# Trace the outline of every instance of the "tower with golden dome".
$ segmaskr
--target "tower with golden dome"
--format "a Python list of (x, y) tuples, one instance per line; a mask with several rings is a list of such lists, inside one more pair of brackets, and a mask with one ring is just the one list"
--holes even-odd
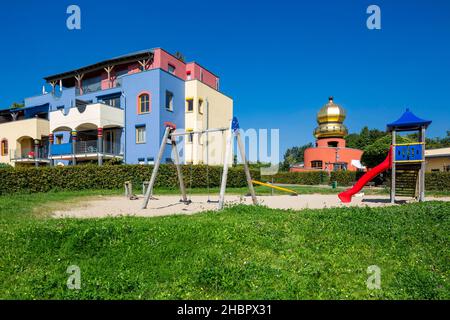
[(348, 133), (348, 128), (343, 124), (346, 117), (346, 112), (343, 107), (335, 103), (333, 97), (329, 97), (329, 101), (320, 109), (317, 115), (317, 121), (318, 125), (313, 132), (316, 139), (315, 147), (306, 149), (304, 153), (304, 162), (303, 167), (293, 167), (290, 171), (311, 171), (316, 170), (335, 171), (344, 170), (355, 171), (363, 169), (360, 161), (363, 151), (351, 148), (346, 148), (346, 142), (344, 138)]
[(330, 96), (329, 102), (322, 107), (318, 113), (317, 116), (318, 127), (314, 131), (314, 135), (317, 139), (326, 138), (343, 138), (349, 133), (346, 127), (343, 123), (346, 117), (346, 112), (343, 107), (339, 105), (334, 103), (334, 98)]

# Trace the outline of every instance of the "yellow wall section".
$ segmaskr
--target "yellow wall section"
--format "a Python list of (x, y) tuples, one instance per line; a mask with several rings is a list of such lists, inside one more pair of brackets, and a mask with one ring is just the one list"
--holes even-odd
[[(233, 100), (225, 95), (197, 80), (191, 80), (186, 82), (186, 92), (185, 96), (194, 100), (194, 110), (191, 112), (187, 112), (187, 103), (185, 107), (185, 130), (191, 129), (195, 131), (204, 130), (207, 128), (206, 117), (206, 106), (208, 101), (209, 109), (209, 128), (228, 128), (233, 117)], [(209, 158), (207, 162), (206, 149), (206, 134), (193, 136), (193, 143), (189, 143), (186, 136), (186, 142), (185, 146), (186, 150), (186, 163), (203, 164), (209, 163), (209, 165), (223, 165), (223, 160), (225, 152), (227, 132), (208, 133), (208, 142)], [(228, 162), (231, 164), (233, 156), (231, 152)], [(203, 100), (202, 106), (199, 110), (199, 99)]]
[(49, 126), (49, 121), (44, 119), (34, 118), (10, 122), (0, 124), (0, 141), (4, 139), (4, 138), (8, 140), (8, 155), (4, 156), (0, 156), (0, 163), (8, 163), (14, 166), (14, 163), (10, 161), (10, 159), (16, 151), (19, 152), (23, 149), (32, 147), (32, 140), (36, 139), (40, 140), (44, 136), (48, 136), (50, 131)]
[(450, 157), (426, 157), (426, 171), (429, 172), (433, 170), (445, 171), (444, 167), (450, 166)]

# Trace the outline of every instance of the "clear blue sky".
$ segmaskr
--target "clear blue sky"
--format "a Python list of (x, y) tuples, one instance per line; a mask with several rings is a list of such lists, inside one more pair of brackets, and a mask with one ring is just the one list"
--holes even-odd
[[(32, 1), (1, 2), (0, 19), (1, 51), (0, 105), (4, 106), (39, 93), (45, 76), (122, 54), (146, 48), (163, 47), (171, 52), (180, 51), (190, 60), (195, 60), (220, 76), (222, 90), (235, 99), (235, 112), (244, 128), (280, 128), (281, 153), (289, 147), (313, 141), (316, 113), (331, 94), (336, 102), (343, 105), (348, 113), (346, 124), (351, 132), (358, 132), (363, 126), (384, 129), (386, 123), (397, 119), (408, 106), (419, 116), (433, 121), (428, 136), (443, 136), (450, 127), (450, 0), (402, 0), (284, 1), (241, 0), (213, 1), (98, 1)], [(66, 27), (66, 8), (71, 4), (80, 5), (82, 13), (82, 31), (69, 31)], [(381, 7), (382, 30), (368, 30), (366, 26), (366, 9), (372, 3)]]

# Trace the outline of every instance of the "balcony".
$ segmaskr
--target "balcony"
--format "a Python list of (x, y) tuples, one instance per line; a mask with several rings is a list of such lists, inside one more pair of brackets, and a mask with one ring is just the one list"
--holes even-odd
[(109, 83), (106, 81), (101, 81), (100, 79), (96, 79), (93, 83), (83, 84), (81, 88), (75, 88), (75, 92), (76, 96), (79, 96), (88, 94), (100, 91), (105, 90), (121, 87), (122, 85), (122, 78), (118, 78), (114, 80), (113, 80)]
[(49, 116), (50, 122), (50, 132), (63, 131), (77, 131), (86, 129), (99, 128), (124, 127), (124, 111), (125, 110), (100, 103), (96, 103), (80, 107), (74, 107), (69, 110), (67, 114), (59, 110), (50, 112)]
[(0, 132), (8, 133), (8, 135), (16, 138), (13, 140), (19, 140), (23, 137), (28, 137), (32, 139), (36, 139), (40, 140), (44, 136), (48, 136), (50, 131), (49, 128), (49, 122), (47, 119), (37, 118), (31, 118), (29, 119), (25, 119), (14, 121), (6, 122), (0, 124)]
[[(103, 141), (103, 145), (102, 152), (99, 152), (98, 147), (98, 140), (89, 140), (87, 141), (78, 141), (73, 144), (72, 143), (58, 144), (53, 144), (51, 147), (51, 159), (65, 159), (69, 160), (74, 157), (78, 159), (94, 159), (101, 155), (104, 159), (117, 158), (122, 158), (121, 145), (119, 141)], [(71, 153), (74, 147), (75, 152)]]
[(48, 149), (45, 147), (40, 147), (36, 149), (34, 148), (23, 148), (20, 150), (15, 150), (11, 155), (11, 161), (18, 163), (48, 163), (50, 162), (48, 158)]

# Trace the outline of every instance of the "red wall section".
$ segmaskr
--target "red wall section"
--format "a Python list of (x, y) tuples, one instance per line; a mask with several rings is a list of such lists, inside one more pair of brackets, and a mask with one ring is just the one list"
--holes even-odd
[[(190, 72), (191, 74), (191, 79), (196, 79), (200, 81), (217, 90), (218, 90), (218, 77), (217, 77), (213, 74), (196, 63), (192, 62), (193, 63), (188, 63), (186, 66), (186, 73)], [(203, 80), (202, 77), (202, 73), (203, 75)]]
[[(351, 160), (360, 160), (363, 152), (362, 150), (346, 148), (338, 148), (320, 147), (315, 148), (309, 148), (305, 150), (304, 155), (304, 169), (311, 169), (311, 162), (317, 160), (323, 161), (323, 166), (322, 170), (333, 171), (333, 163), (338, 162), (343, 162), (347, 163), (347, 169), (350, 171), (355, 171), (358, 169), (351, 165)], [(336, 150), (338, 153), (339, 157), (338, 161), (336, 161)], [(329, 165), (326, 164), (328, 161)]]
[(345, 139), (339, 138), (325, 138), (317, 140), (317, 147), (328, 147), (328, 143), (331, 142), (335, 142), (339, 143), (336, 145), (340, 148), (345, 148), (346, 144)]
[(168, 65), (170, 64), (174, 66), (175, 68), (175, 75), (180, 78), (184, 80), (186, 80), (186, 64), (176, 58), (168, 53), (161, 49), (155, 49), (154, 54), (154, 60), (150, 67), (150, 69), (160, 68), (166, 71), (168, 71)]

